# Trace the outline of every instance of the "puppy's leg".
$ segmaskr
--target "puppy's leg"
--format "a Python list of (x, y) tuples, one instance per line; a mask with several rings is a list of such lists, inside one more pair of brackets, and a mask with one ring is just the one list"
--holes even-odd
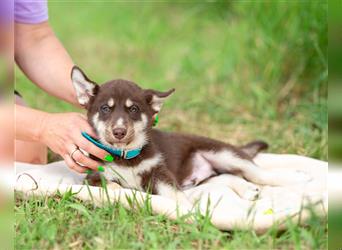
[(145, 173), (142, 177), (142, 186), (144, 190), (151, 190), (153, 194), (157, 194), (174, 200), (180, 204), (184, 204), (190, 206), (191, 204), (185, 195), (180, 189), (174, 177), (165, 167), (161, 166), (161, 167), (154, 168), (151, 172)]
[(241, 198), (252, 201), (257, 199), (259, 195), (260, 191), (260, 188), (256, 185), (243, 179), (242, 177), (229, 174), (225, 174), (223, 175), (219, 175), (211, 178), (206, 182), (209, 183), (223, 185), (227, 186), (237, 193)]
[(230, 175), (231, 181), (231, 185), (234, 191), (238, 193), (241, 198), (252, 201), (257, 200), (259, 196), (260, 190), (260, 188), (256, 185), (250, 182), (249, 182), (242, 178), (238, 176), (236, 176)]
[(108, 182), (107, 184), (107, 188), (113, 190), (119, 189), (122, 188), (118, 183), (114, 182)]
[(190, 202), (183, 192), (175, 187), (175, 186), (169, 184), (162, 181), (158, 181), (155, 185), (155, 187), (156, 193), (160, 195), (171, 199), (174, 200), (180, 204), (183, 204), (187, 206), (191, 206), (191, 204)]
[(99, 172), (93, 172), (95, 173), (87, 174), (87, 175), (84, 181), (84, 184), (89, 184), (91, 186), (101, 186), (101, 176)]
[(203, 157), (209, 161), (215, 170), (221, 173), (232, 173), (241, 174), (243, 177), (252, 182), (263, 185), (280, 186), (303, 183), (310, 180), (309, 176), (301, 172), (287, 171), (277, 172), (266, 170), (260, 168), (252, 161), (248, 159), (244, 159), (240, 157), (233, 152), (229, 150), (220, 150), (222, 151), (214, 152), (210, 151), (206, 152), (202, 152)]

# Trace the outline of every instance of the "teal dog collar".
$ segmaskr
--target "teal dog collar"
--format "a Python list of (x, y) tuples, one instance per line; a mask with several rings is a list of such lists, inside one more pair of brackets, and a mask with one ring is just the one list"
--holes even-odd
[(130, 150), (125, 150), (112, 148), (105, 145), (101, 143), (97, 140), (95, 139), (85, 132), (81, 132), (82, 136), (84, 137), (98, 147), (106, 151), (112, 155), (120, 157), (126, 159), (132, 159), (138, 156), (141, 152), (141, 148)]

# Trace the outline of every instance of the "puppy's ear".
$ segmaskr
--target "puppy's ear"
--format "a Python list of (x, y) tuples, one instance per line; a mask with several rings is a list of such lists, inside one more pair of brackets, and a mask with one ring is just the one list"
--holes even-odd
[(83, 106), (87, 106), (91, 97), (96, 95), (97, 92), (99, 87), (95, 82), (91, 81), (79, 67), (75, 66), (72, 69), (71, 73), (71, 77), (73, 85), (75, 89), (77, 97), (79, 104)]
[(148, 104), (151, 105), (152, 110), (156, 113), (157, 113), (160, 111), (164, 101), (176, 90), (174, 88), (165, 92), (161, 92), (154, 90), (150, 90), (152, 89), (145, 90), (145, 97)]

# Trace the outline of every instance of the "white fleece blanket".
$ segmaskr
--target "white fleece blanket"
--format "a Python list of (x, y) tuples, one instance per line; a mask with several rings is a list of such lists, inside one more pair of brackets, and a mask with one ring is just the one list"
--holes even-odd
[[(278, 229), (286, 228), (286, 222), (290, 217), (293, 222), (304, 224), (306, 219), (310, 216), (310, 211), (306, 207), (314, 208), (319, 215), (326, 216), (328, 200), (327, 195), (327, 185), (328, 163), (310, 158), (296, 155), (265, 154), (257, 155), (255, 162), (261, 167), (273, 171), (284, 169), (300, 170), (308, 174), (313, 178), (310, 182), (284, 187), (278, 187), (262, 186), (259, 200), (253, 201), (244, 200), (226, 185), (225, 178), (230, 176), (222, 175), (218, 178), (214, 177), (206, 183), (185, 191), (186, 195), (196, 203), (196, 210), (200, 209), (203, 214), (210, 212), (212, 224), (222, 230), (245, 229), (253, 229), (257, 232), (262, 233), (276, 223)], [(141, 204), (149, 197), (154, 214), (163, 214), (172, 219), (193, 211), (194, 209), (170, 199), (157, 195), (149, 195), (143, 192), (123, 188), (109, 189), (107, 194), (101, 187), (92, 187), (83, 185), (84, 174), (79, 174), (70, 170), (62, 161), (41, 166), (16, 162), (16, 171), (15, 190), (23, 192), (26, 196), (37, 195), (54, 195), (57, 191), (63, 193), (71, 189), (78, 198), (86, 202), (92, 202), (99, 206), (107, 202), (109, 197), (111, 202), (119, 202), (128, 208), (132, 208), (127, 198)]]

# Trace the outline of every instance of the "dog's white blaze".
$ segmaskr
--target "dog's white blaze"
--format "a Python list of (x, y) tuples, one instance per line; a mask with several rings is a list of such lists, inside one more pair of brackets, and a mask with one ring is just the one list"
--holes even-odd
[(133, 105), (133, 102), (129, 99), (127, 99), (125, 104), (127, 108), (128, 107), (129, 107)]
[(72, 72), (72, 81), (74, 88), (75, 88), (78, 101), (81, 105), (84, 105), (88, 103), (90, 98), (90, 96), (94, 96), (94, 92), (95, 84), (91, 82), (87, 81), (83, 74), (77, 69), (74, 69)]
[(140, 190), (144, 190), (141, 186), (141, 175), (145, 172), (149, 172), (161, 162), (163, 158), (162, 158), (161, 154), (157, 154), (152, 157), (144, 160), (139, 164), (137, 166), (133, 167), (122, 166), (115, 163), (110, 163), (106, 164), (106, 169), (104, 175), (107, 180), (111, 180), (115, 179), (120, 181), (121, 185), (128, 188), (134, 188)]
[(117, 121), (116, 123), (116, 127), (122, 127), (124, 125), (124, 121), (123, 118), (120, 117)]
[(114, 105), (114, 99), (112, 98), (110, 98), (107, 103), (109, 107), (113, 107)]

